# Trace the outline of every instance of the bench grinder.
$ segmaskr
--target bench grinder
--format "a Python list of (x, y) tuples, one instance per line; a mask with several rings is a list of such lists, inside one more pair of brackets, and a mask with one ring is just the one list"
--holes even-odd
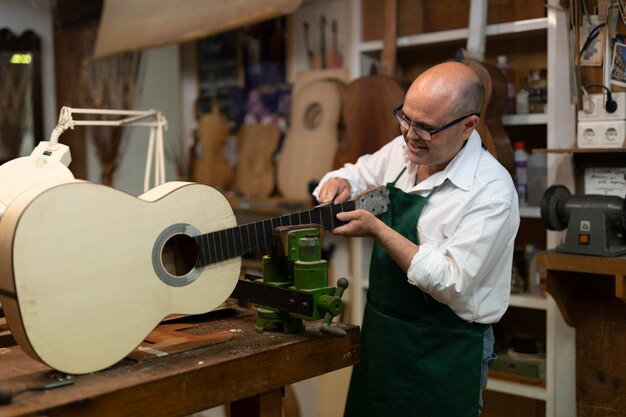
[(561, 185), (553, 185), (546, 190), (542, 199), (540, 210), (543, 223), (550, 230), (560, 231), (567, 228), (565, 241), (555, 249), (559, 252), (610, 257), (626, 254), (626, 241), (623, 234), (626, 229), (626, 214), (625, 199), (616, 196), (598, 195), (571, 195), (568, 189)]

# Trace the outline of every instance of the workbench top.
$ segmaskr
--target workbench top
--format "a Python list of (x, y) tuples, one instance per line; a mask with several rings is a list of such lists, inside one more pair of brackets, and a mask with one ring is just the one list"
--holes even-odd
[[(255, 331), (256, 311), (233, 306), (201, 316), (193, 316), (196, 325), (207, 331), (230, 331), (234, 336), (226, 342), (140, 362), (125, 359), (105, 370), (90, 374), (73, 377), (73, 385), (46, 391), (26, 392), (15, 397), (11, 404), (0, 406), (0, 416), (60, 415), (65, 416), (133, 416), (144, 415), (169, 417), (186, 415), (223, 404), (235, 403), (270, 393), (277, 393), (286, 385), (355, 364), (360, 359), (360, 335), (358, 326), (339, 324), (348, 334), (344, 337), (321, 334), (318, 330), (320, 322), (307, 323), (305, 332), (293, 335), (270, 332), (260, 334)], [(16, 346), (0, 349), (0, 387), (36, 386), (56, 381), (58, 376), (66, 377), (32, 359)], [(280, 415), (278, 411), (261, 415)]]

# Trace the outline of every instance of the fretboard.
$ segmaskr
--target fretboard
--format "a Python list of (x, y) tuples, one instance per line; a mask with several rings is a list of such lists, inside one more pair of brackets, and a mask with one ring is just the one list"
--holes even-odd
[(344, 203), (320, 206), (313, 209), (277, 217), (204, 234), (195, 237), (199, 252), (198, 266), (200, 267), (267, 248), (273, 244), (273, 230), (278, 227), (306, 224), (321, 224), (327, 231), (346, 223), (336, 219), (336, 214), (345, 211), (351, 211), (355, 209), (355, 201), (348, 201)]

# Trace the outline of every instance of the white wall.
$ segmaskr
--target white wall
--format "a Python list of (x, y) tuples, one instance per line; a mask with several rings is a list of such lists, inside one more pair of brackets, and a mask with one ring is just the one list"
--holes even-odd
[(55, 126), (58, 118), (58, 112), (56, 108), (56, 99), (54, 69), (54, 47), (52, 27), (52, 20), (49, 0), (0, 0), (0, 29), (7, 28), (11, 30), (18, 36), (29, 29), (41, 37), (42, 57), (42, 88), (44, 125), (43, 125), (45, 138), (34, 138), (37, 142), (48, 139), (49, 134)]

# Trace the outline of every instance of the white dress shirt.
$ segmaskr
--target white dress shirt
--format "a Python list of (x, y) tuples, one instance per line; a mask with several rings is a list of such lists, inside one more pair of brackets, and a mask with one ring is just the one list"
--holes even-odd
[(317, 197), (322, 184), (331, 178), (338, 177), (346, 179), (350, 183), (353, 196), (370, 188), (394, 181), (405, 166), (405, 171), (394, 185), (404, 192), (426, 196), (437, 187), (424, 209), (416, 226), (420, 247), (411, 262), (407, 275), (408, 281), (437, 300), (450, 306), (455, 313), (466, 321), (489, 324), (497, 322), (507, 309), (509, 302), (514, 241), (520, 223), (517, 193), (508, 171), (488, 152), (482, 148), (480, 136), (474, 131), (465, 145), (444, 170), (432, 175), (420, 183), (415, 185), (417, 166), (409, 161), (405, 142), (401, 135), (373, 154), (363, 156), (354, 164), (349, 164), (324, 176), (313, 194)]

